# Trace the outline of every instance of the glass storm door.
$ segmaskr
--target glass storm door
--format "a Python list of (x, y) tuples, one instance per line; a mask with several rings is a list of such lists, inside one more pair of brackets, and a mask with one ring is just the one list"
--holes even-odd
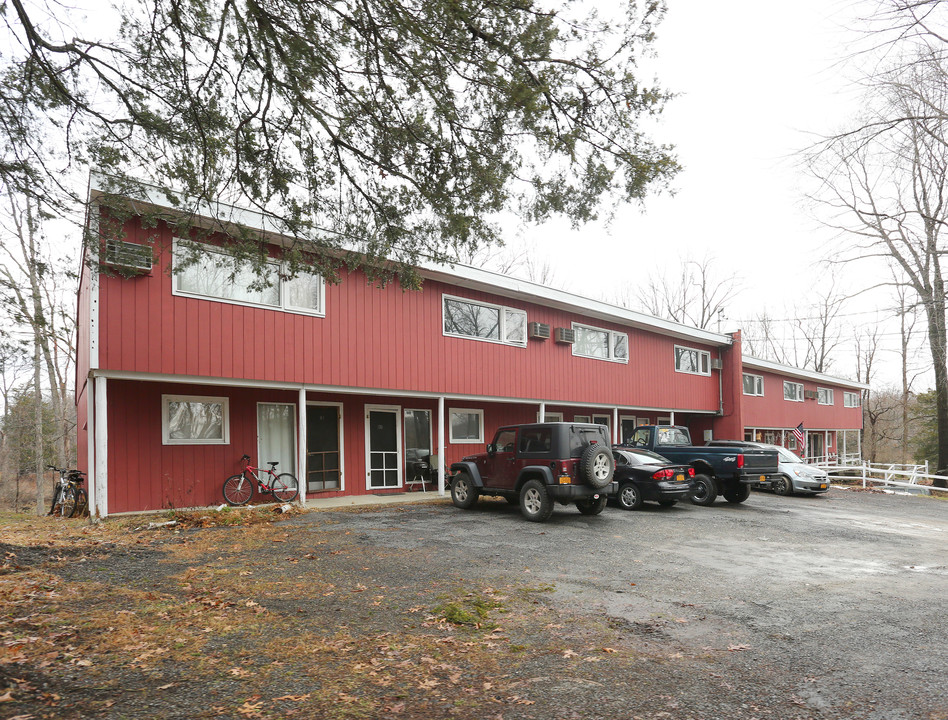
[(367, 407), (366, 418), (366, 431), (368, 445), (367, 454), (367, 488), (372, 489), (396, 488), (401, 486), (400, 439), (400, 409), (389, 407)]
[(280, 462), (276, 469), (277, 474), (285, 472), (296, 475), (296, 448), (295, 439), (296, 419), (295, 414), (296, 406), (292, 404), (276, 403), (258, 403), (257, 408), (258, 436), (258, 455), (254, 463), (266, 469), (268, 461)]
[(307, 492), (340, 489), (341, 477), (341, 462), (339, 424), (339, 406), (307, 405), (307, 448)]

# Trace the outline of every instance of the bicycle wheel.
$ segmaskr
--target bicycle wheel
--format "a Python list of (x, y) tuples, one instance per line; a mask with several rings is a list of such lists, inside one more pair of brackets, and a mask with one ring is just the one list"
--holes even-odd
[(225, 499), (229, 504), (237, 506), (244, 505), (250, 500), (253, 494), (253, 488), (252, 481), (241, 473), (230, 477), (225, 482), (223, 488), (223, 495)]
[(86, 490), (82, 488), (78, 488), (76, 492), (77, 496), (77, 501), (75, 511), (73, 517), (82, 517), (86, 514), (88, 507), (88, 496)]
[(77, 489), (73, 486), (69, 486), (64, 490), (61, 508), (61, 515), (66, 518), (73, 517), (76, 510), (78, 499)]
[(282, 473), (274, 481), (271, 489), (274, 498), (279, 502), (291, 502), (299, 495), (298, 481), (291, 473)]
[(46, 514), (51, 516), (57, 514), (61, 510), (62, 492), (61, 486), (57, 484), (54, 490), (54, 494), (51, 502), (50, 511)]

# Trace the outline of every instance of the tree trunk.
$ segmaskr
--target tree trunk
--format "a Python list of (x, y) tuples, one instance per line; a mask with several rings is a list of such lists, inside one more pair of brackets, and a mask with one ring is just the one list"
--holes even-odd
[(45, 514), (45, 484), (43, 456), (43, 410), (41, 376), (41, 350), (38, 338), (35, 334), (34, 339), (34, 388), (35, 422), (34, 444), (36, 483), (36, 515), (41, 516)]
[[(946, 354), (946, 339), (945, 306), (942, 284), (937, 282), (934, 295), (926, 305), (928, 320), (928, 336), (934, 366), (936, 401), (936, 411), (938, 434), (938, 465), (937, 474), (941, 475), (948, 466), (948, 354)], [(948, 487), (945, 479), (934, 480), (934, 485), (938, 487)]]

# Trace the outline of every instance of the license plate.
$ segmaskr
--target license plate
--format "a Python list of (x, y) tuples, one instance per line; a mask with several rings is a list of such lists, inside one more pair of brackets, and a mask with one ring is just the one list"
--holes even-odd
[(676, 481), (679, 482), (684, 482), (685, 478), (686, 477), (682, 474), (678, 474), (677, 476), (676, 474)]
[(827, 484), (821, 484), (820, 487), (820, 489), (827, 489)]
[(764, 475), (760, 475), (759, 478), (759, 482), (763, 483), (766, 482), (766, 476)]

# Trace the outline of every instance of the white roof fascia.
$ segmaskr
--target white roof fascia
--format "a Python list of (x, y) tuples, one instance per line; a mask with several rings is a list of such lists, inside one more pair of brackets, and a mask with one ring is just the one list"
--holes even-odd
[(743, 356), (742, 361), (745, 369), (753, 369), (769, 371), (798, 378), (811, 380), (829, 385), (843, 386), (855, 389), (866, 390), (870, 389), (869, 385), (861, 382), (845, 379), (781, 364), (771, 361), (747, 356)]

